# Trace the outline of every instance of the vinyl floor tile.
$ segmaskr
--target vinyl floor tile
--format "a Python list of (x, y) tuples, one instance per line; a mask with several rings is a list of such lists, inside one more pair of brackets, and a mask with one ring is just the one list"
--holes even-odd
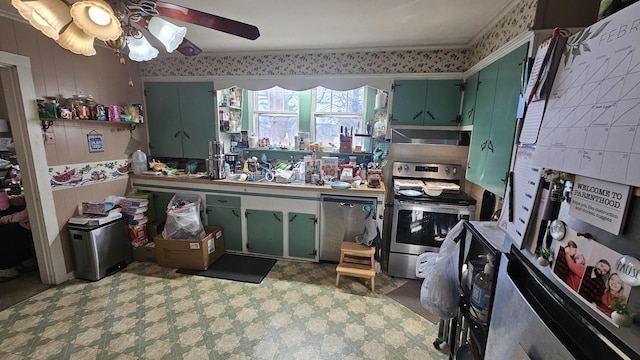
[(335, 265), (278, 261), (260, 285), (174, 273), (175, 269), (161, 267), (155, 264), (134, 262), (121, 272), (93, 283), (75, 279), (51, 288), (0, 312), (0, 358), (7, 359), (325, 359), (447, 359), (445, 355), (435, 350), (431, 344), (437, 336), (437, 326), (385, 295), (406, 282), (380, 274), (376, 277), (376, 292), (371, 292), (368, 282), (362, 279), (345, 277), (335, 287)]

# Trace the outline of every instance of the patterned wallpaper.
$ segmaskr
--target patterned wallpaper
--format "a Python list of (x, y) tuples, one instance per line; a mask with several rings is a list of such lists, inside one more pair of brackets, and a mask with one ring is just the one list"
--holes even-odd
[(416, 50), (398, 51), (326, 53), (308, 54), (275, 54), (224, 56), (164, 57), (140, 64), (140, 76), (145, 77), (180, 76), (254, 76), (277, 75), (324, 75), (347, 74), (426, 73), (451, 72), (463, 72), (474, 64), (531, 27), (535, 14), (537, 0), (522, 0), (476, 43), (468, 49)]
[(533, 26), (538, 0), (522, 0), (477, 42), (468, 49), (467, 62), (467, 69), (469, 68), (501, 47), (517, 36), (525, 32), (530, 30)]

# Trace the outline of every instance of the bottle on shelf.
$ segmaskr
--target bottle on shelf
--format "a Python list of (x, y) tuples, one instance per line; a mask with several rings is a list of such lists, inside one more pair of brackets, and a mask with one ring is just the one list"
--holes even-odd
[(473, 281), (471, 293), (471, 314), (474, 318), (482, 323), (486, 323), (488, 319), (488, 313), (490, 305), (491, 296), (491, 292), (493, 284), (494, 260), (491, 255), (482, 255), (479, 257), (483, 257), (487, 259), (487, 263), (484, 267), (484, 269), (476, 274)]

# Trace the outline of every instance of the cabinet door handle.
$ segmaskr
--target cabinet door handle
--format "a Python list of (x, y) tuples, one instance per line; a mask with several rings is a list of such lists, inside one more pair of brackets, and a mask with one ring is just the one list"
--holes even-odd
[(413, 120), (417, 119), (418, 117), (422, 115), (423, 111), (418, 112), (415, 116), (414, 114)]
[(317, 250), (315, 249), (314, 248), (313, 252), (308, 254), (308, 255), (313, 256), (315, 257), (317, 254)]
[(184, 131), (182, 131), (186, 138), (187, 137), (189, 140), (190, 138), (190, 136)]
[(480, 148), (481, 146), (481, 151), (484, 151), (485, 147), (486, 148), (488, 141), (489, 140), (485, 140), (481, 145)]
[(427, 111), (427, 114), (433, 119), (431, 120), (436, 120), (432, 113), (429, 111)]
[(289, 220), (290, 223), (294, 221), (294, 219), (298, 216), (295, 214), (294, 213), (293, 218), (292, 216)]
[(488, 148), (493, 154), (494, 150), (493, 145), (491, 140), (489, 140), (488, 147)]
[(176, 138), (180, 133), (180, 131), (179, 131), (175, 133), (174, 138)]
[(274, 218), (278, 221), (281, 222), (281, 219), (278, 217), (276, 213), (273, 213)]
[(472, 108), (467, 112), (467, 116), (468, 118), (472, 117), (474, 110), (474, 108)]
[(241, 217), (240, 216), (236, 211), (235, 209), (232, 209), (232, 213), (237, 217)]
[(249, 244), (248, 242), (246, 245), (247, 250), (252, 250), (253, 249)]
[(245, 211), (245, 218), (249, 218), (248, 217), (251, 213), (249, 211)]
[(221, 203), (226, 203), (229, 201), (222, 199), (218, 199), (217, 201)]

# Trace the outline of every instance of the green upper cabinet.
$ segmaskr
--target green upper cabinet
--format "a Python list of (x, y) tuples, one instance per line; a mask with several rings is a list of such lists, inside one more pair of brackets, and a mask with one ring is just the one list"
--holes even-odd
[(215, 94), (212, 82), (182, 82), (178, 83), (166, 82), (145, 82), (144, 87), (149, 133), (150, 155), (158, 157), (199, 158), (208, 158), (208, 141), (212, 140), (217, 138), (215, 112)]
[(479, 76), (479, 72), (478, 72), (467, 78), (465, 82), (461, 116), (462, 126), (473, 125), (474, 121), (475, 110), (476, 102), (476, 96), (479, 84), (478, 80)]
[(507, 179), (513, 148), (519, 98), (523, 90), (522, 85), (523, 68), (526, 63), (528, 45), (525, 44), (483, 69), (479, 72), (477, 92), (475, 106), (473, 131), (469, 151), (469, 162), (466, 176), (468, 180), (477, 184), (500, 197), (504, 197)]
[(393, 97), (391, 121), (391, 125), (428, 126), (457, 126), (458, 122), (461, 97), (460, 80), (396, 80), (393, 85)]

